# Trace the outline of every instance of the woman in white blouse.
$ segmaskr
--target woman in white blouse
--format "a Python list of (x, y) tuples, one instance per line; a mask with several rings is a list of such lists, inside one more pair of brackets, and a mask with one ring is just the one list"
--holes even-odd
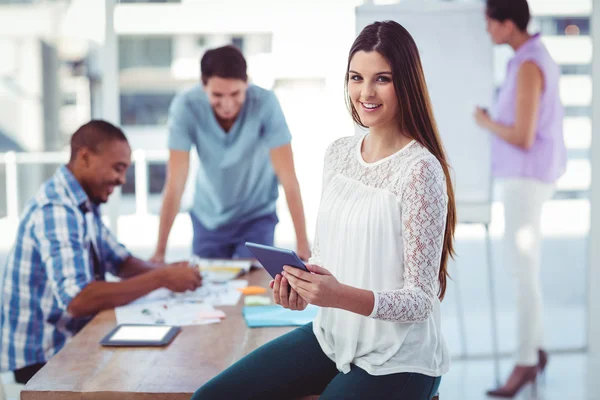
[(388, 399), (429, 400), (436, 394), (442, 375), (449, 370), (450, 358), (441, 332), (440, 301), (445, 294), (448, 258), (452, 256), (455, 221), (454, 197), (446, 158), (437, 130), (417, 48), (410, 34), (396, 22), (384, 21), (367, 26), (356, 39), (350, 51), (346, 80), (347, 102), (355, 123), (370, 129), (367, 135), (341, 138), (330, 145), (325, 156), (323, 187), (312, 258), (308, 266), (310, 273), (287, 267), (283, 275), (272, 281), (275, 302), (287, 308), (302, 310), (310, 303), (321, 307), (315, 322), (299, 328), (259, 348), (214, 378), (196, 392), (192, 399), (288, 399), (320, 393), (320, 399)]

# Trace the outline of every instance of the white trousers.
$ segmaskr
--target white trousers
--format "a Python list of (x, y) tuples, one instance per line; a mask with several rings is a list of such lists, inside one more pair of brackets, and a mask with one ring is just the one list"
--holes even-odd
[(504, 211), (505, 229), (503, 247), (503, 260), (513, 280), (516, 297), (517, 321), (517, 364), (530, 366), (538, 363), (538, 349), (542, 347), (543, 333), (542, 308), (542, 298), (540, 276), (541, 230), (541, 216), (543, 204), (552, 197), (555, 185), (529, 179), (507, 179), (500, 182)]

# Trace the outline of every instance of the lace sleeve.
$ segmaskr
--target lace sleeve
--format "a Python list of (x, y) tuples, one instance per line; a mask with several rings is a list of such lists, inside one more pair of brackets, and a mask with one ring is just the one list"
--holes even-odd
[(404, 185), (401, 201), (404, 251), (404, 288), (385, 291), (375, 291), (375, 305), (371, 318), (397, 322), (421, 322), (426, 320), (432, 311), (439, 284), (438, 278), (447, 214), (447, 196), (445, 176), (437, 160), (419, 160), (411, 170)]

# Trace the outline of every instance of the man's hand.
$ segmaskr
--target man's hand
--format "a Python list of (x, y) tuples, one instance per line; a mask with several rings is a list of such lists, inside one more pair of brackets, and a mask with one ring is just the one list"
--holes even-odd
[(187, 261), (173, 263), (161, 268), (163, 287), (175, 292), (184, 292), (188, 290), (193, 291), (202, 285), (202, 278), (198, 268), (190, 266)]
[(165, 256), (165, 254), (157, 251), (154, 254), (149, 260), (150, 263), (159, 265), (164, 264)]

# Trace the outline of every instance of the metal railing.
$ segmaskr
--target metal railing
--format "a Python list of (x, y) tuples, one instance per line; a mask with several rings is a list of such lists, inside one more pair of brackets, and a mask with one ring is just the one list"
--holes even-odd
[[(18, 175), (19, 165), (63, 164), (69, 161), (69, 152), (7, 152), (5, 153), (0, 153), (0, 165), (5, 165), (6, 189), (7, 218), (13, 218), (18, 219), (19, 215), (19, 182)], [(136, 215), (144, 216), (148, 214), (149, 182), (148, 172), (149, 164), (154, 163), (166, 163), (168, 159), (168, 150), (157, 150), (149, 151), (137, 149), (133, 152), (132, 159), (132, 165), (135, 165), (134, 185), (135, 189), (135, 193)]]

